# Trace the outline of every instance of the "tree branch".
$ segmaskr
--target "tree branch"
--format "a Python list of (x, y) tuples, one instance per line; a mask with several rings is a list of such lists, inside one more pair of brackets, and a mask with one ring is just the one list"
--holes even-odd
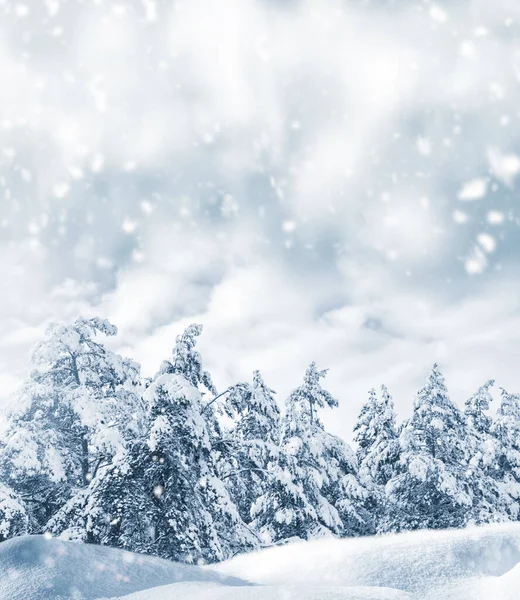
[(221, 393), (216, 396), (202, 408), (202, 413), (206, 413), (204, 412), (217, 400), (232, 390), (232, 387), (230, 387)]

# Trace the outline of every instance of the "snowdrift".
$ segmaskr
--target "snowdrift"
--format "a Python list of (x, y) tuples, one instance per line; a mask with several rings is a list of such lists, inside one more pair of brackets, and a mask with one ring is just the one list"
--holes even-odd
[(265, 550), (260, 554), (241, 556), (215, 567), (220, 573), (242, 577), (263, 585), (282, 585), (297, 584), (305, 588), (315, 585), (354, 586), (390, 588), (408, 593), (410, 598), (421, 600), (509, 600), (520, 598), (520, 523), (511, 523), (462, 530), (440, 531), (425, 531), (373, 538), (360, 538), (344, 540), (321, 540), (306, 544), (299, 543)]
[(105, 547), (68, 542), (39, 536), (29, 536), (11, 539), (0, 544), (0, 600), (38, 600), (73, 599), (91, 600), (101, 598), (124, 596), (136, 591), (158, 586), (180, 582), (203, 582), (207, 584), (223, 584), (230, 586), (241, 583), (233, 578), (196, 567), (173, 563), (168, 561)]
[(0, 544), (0, 600), (89, 599), (124, 598), (128, 600), (429, 600), (518, 600), (520, 594), (520, 524), (505, 524), (457, 531), (420, 532), (384, 537), (341, 540), (329, 539), (306, 543), (296, 543), (242, 556), (213, 567), (187, 566), (107, 548), (73, 543), (39, 536), (19, 538)]

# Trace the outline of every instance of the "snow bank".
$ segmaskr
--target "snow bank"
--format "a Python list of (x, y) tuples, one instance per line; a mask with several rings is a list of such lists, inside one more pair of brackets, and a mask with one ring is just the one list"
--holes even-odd
[[(451, 597), (457, 600), (476, 600), (476, 593), (482, 593), (482, 599), (509, 600), (508, 591), (512, 585), (510, 579), (520, 580), (520, 566), (513, 569), (520, 561), (520, 524), (515, 523), (452, 531), (426, 531), (374, 538), (359, 538), (344, 540), (331, 539), (305, 543), (298, 543), (269, 549), (259, 553), (240, 556), (217, 567), (220, 573), (241, 577), (262, 585), (299, 585), (304, 587), (318, 585), (384, 587), (408, 592), (416, 599), (446, 600)], [(466, 593), (465, 588), (471, 588), (471, 594)]]
[(516, 523), (457, 531), (411, 533), (395, 536), (341, 540), (332, 539), (292, 544), (242, 556), (212, 568), (181, 565), (104, 547), (77, 544), (39, 536), (18, 538), (0, 544), (0, 600), (35, 600), (123, 598), (129, 600), (310, 600), (518, 600), (520, 585), (520, 524)]
[(0, 544), (0, 600), (52, 600), (70, 598), (88, 600), (113, 596), (123, 596), (140, 590), (177, 582), (200, 582), (233, 585), (244, 582), (197, 567), (178, 564), (163, 560), (110, 548), (62, 541), (41, 536), (17, 537)]

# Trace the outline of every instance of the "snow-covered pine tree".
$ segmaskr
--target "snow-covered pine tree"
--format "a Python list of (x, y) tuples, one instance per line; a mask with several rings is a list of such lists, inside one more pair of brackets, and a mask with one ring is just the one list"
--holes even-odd
[(321, 426), (316, 410), (324, 405), (337, 406), (337, 400), (320, 386), (319, 379), (326, 374), (318, 371), (315, 363), (311, 363), (305, 375), (303, 385), (295, 389), (287, 398), (283, 422), (281, 444), (277, 462), (270, 470), (271, 485), (264, 495), (260, 497), (252, 508), (253, 524), (267, 545), (293, 539), (310, 539), (341, 532), (342, 524), (338, 512), (321, 494), (321, 474), (316, 478), (317, 462), (313, 454), (314, 447), (309, 444), (315, 426)]
[(251, 509), (256, 500), (266, 492), (270, 484), (269, 469), (277, 462), (280, 440), (280, 411), (274, 397), (275, 392), (266, 385), (259, 371), (254, 371), (252, 384), (242, 383), (232, 387), (226, 396), (225, 411), (232, 420), (233, 425), (224, 431), (225, 445), (218, 445), (222, 458), (221, 462), (224, 466), (222, 476), (236, 504), (242, 519), (248, 524), (251, 520)]
[(517, 520), (520, 516), (520, 395), (511, 393), (501, 388), (501, 399), (496, 416), (490, 427), (490, 432), (492, 437), (493, 449), (489, 451), (488, 461), (493, 468), (489, 470), (496, 481), (501, 494), (500, 499), (505, 498), (506, 511), (510, 519)]
[(152, 492), (156, 510), (152, 520), (154, 527), (153, 551), (164, 557), (187, 561), (200, 560), (211, 562), (232, 556), (237, 553), (255, 547), (259, 540), (242, 520), (224, 484), (217, 474), (211, 434), (215, 434), (220, 430), (213, 411), (207, 411), (208, 402), (204, 403), (198, 386), (203, 386), (213, 394), (217, 393), (209, 375), (202, 367), (200, 356), (195, 349), (196, 338), (202, 331), (202, 325), (192, 325), (178, 338), (170, 368), (166, 367), (151, 385), (146, 394), (151, 411), (147, 441), (152, 460), (145, 472), (145, 487)]
[(14, 491), (4, 484), (0, 483), (0, 542), (15, 536), (27, 534), (29, 530), (29, 518), (27, 514), (26, 508), (23, 502)]
[(324, 474), (321, 492), (326, 499), (337, 511), (343, 524), (339, 535), (346, 537), (369, 535), (375, 533), (376, 521), (373, 513), (374, 501), (370, 489), (360, 481), (357, 470), (357, 462), (355, 453), (345, 441), (338, 437), (326, 432), (316, 439), (321, 445), (321, 469)]
[(366, 500), (366, 491), (359, 483), (355, 475), (356, 462), (354, 453), (342, 440), (326, 432), (317, 412), (320, 408), (337, 406), (337, 400), (321, 386), (320, 380), (325, 376), (326, 371), (319, 371), (313, 361), (306, 372), (303, 384), (292, 392), (286, 401), (286, 410), (283, 421), (281, 445), (277, 463), (270, 469), (271, 486), (252, 507), (253, 524), (267, 544), (278, 543), (291, 539), (308, 539), (330, 535), (351, 535), (369, 530), (363, 505)]
[(413, 415), (405, 424), (400, 435), (400, 459), (396, 473), (386, 485), (388, 509), (382, 529), (388, 531), (396, 531), (410, 529), (435, 529), (466, 526), (472, 504), (471, 490), (466, 477), (467, 441), (467, 429), (461, 413), (450, 400), (443, 376), (435, 363), (424, 387), (420, 389), (415, 399)]
[[(307, 497), (306, 490), (303, 484), (304, 471), (299, 465), (295, 456), (291, 454), (282, 446), (276, 463), (269, 468), (269, 474), (270, 484), (266, 492), (258, 498), (251, 508), (252, 526), (259, 534), (265, 546), (282, 543), (294, 540), (310, 539), (323, 536), (331, 531), (323, 527), (319, 520), (318, 512), (313, 505), (313, 498)], [(339, 514), (335, 520), (339, 528)]]
[(464, 414), (465, 414), (468, 424), (474, 432), (481, 434), (489, 434), (492, 421), (491, 417), (486, 413), (490, 410), (490, 405), (493, 399), (489, 390), (495, 384), (494, 380), (489, 380), (482, 386), (469, 398), (465, 402)]
[(114, 457), (109, 465), (103, 467), (87, 488), (80, 489), (49, 521), (46, 528), (51, 533), (70, 540), (118, 547), (135, 552), (154, 554), (152, 546), (153, 532), (152, 511), (150, 507), (150, 495), (143, 485), (144, 473), (147, 463), (143, 463), (142, 456), (148, 456), (149, 452), (142, 439), (138, 439)]
[(67, 506), (68, 515), (54, 520), (55, 533), (66, 532), (70, 537), (128, 548), (183, 562), (214, 562), (252, 548), (259, 543), (256, 535), (244, 524), (223, 483), (217, 476), (213, 459), (209, 427), (203, 415), (204, 405), (198, 385), (214, 388), (208, 375), (202, 368), (199, 354), (195, 351), (195, 340), (202, 330), (201, 326), (191, 326), (177, 340), (172, 361), (166, 361), (144, 394), (148, 410), (145, 435), (121, 455), (96, 478), (85, 495)]
[(468, 457), (467, 474), (472, 491), (473, 505), (471, 511), (471, 520), (477, 524), (508, 520), (510, 516), (511, 501), (505, 491), (497, 479), (498, 472), (497, 458), (498, 444), (490, 432), (492, 421), (487, 412), (493, 399), (489, 389), (494, 385), (494, 380), (489, 380), (474, 393), (471, 397), (466, 400), (464, 411), (468, 427), (467, 438)]
[(381, 398), (379, 399), (374, 389), (370, 390), (368, 400), (363, 406), (354, 428), (354, 441), (358, 443), (357, 456), (359, 468), (358, 473), (360, 480), (370, 493), (370, 497), (367, 507), (373, 514), (375, 528), (379, 530), (379, 524), (384, 521), (384, 515), (386, 508), (385, 486), (395, 473), (397, 463), (399, 459), (399, 442), (396, 424), (396, 418), (393, 400), (384, 384), (381, 388)]
[(378, 422), (379, 405), (376, 391), (373, 387), (369, 392), (367, 402), (362, 407), (354, 427), (354, 441), (358, 444), (357, 456), (361, 467), (363, 461), (366, 457), (375, 443), (377, 438), (376, 425)]
[(354, 430), (354, 439), (358, 445), (357, 456), (359, 463), (359, 474), (362, 481), (373, 482), (377, 485), (385, 485), (393, 475), (399, 455), (399, 444), (396, 423), (396, 418), (393, 400), (384, 384), (381, 388), (381, 398), (378, 398), (375, 390), (369, 390), (369, 400), (362, 408)]
[[(172, 359), (163, 362), (158, 373), (180, 373), (195, 387), (199, 389), (202, 398), (204, 415), (209, 429), (211, 439), (217, 441), (222, 439), (222, 434), (220, 422), (221, 410), (220, 404), (215, 402), (217, 391), (209, 372), (203, 368), (201, 356), (196, 347), (198, 337), (202, 334), (203, 328), (202, 324), (190, 324), (176, 339), (172, 354)], [(212, 396), (209, 400), (205, 398), (208, 394)]]
[(118, 330), (107, 321), (97, 318), (89, 319), (79, 318), (71, 325), (50, 325), (44, 340), (37, 345), (32, 354), (32, 360), (37, 367), (16, 397), (17, 408), (10, 418), (7, 434), (1, 450), (1, 476), (25, 502), (35, 531), (43, 530), (47, 522), (78, 489), (87, 487), (102, 465), (109, 463), (112, 457), (138, 431), (142, 414), (142, 406), (138, 388), (139, 382), (139, 369), (136, 364), (108, 350), (93, 338), (98, 334), (113, 336)]
[(203, 368), (200, 354), (195, 348), (197, 341), (203, 330), (203, 326), (199, 324), (192, 324), (186, 328), (182, 334), (177, 337), (173, 352), (171, 361), (165, 361), (160, 372), (175, 373), (182, 374), (192, 386), (200, 389), (202, 385), (211, 394), (216, 395), (217, 391), (215, 387), (208, 371)]

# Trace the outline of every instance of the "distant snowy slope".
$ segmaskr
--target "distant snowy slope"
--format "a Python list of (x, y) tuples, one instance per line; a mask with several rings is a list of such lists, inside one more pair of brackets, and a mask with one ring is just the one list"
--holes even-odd
[[(408, 592), (415, 598), (422, 600), (427, 598), (445, 600), (449, 597), (466, 600), (475, 600), (482, 590), (493, 590), (492, 600), (511, 600), (507, 590), (511, 587), (509, 577), (520, 583), (520, 540), (520, 524), (515, 523), (452, 531), (424, 531), (384, 537), (341, 540), (333, 539), (293, 544), (269, 549), (259, 553), (240, 556), (216, 567), (220, 573), (244, 578), (263, 585), (299, 585), (305, 588), (315, 585), (364, 586), (391, 588)], [(470, 586), (472, 593), (466, 593)]]
[(234, 584), (240, 582), (198, 567), (178, 564), (156, 558), (129, 553), (120, 550), (91, 545), (85, 545), (37, 536), (15, 538), (0, 544), (0, 600), (51, 600), (69, 598), (90, 600), (104, 597), (128, 595), (133, 592), (176, 582), (206, 582)]

